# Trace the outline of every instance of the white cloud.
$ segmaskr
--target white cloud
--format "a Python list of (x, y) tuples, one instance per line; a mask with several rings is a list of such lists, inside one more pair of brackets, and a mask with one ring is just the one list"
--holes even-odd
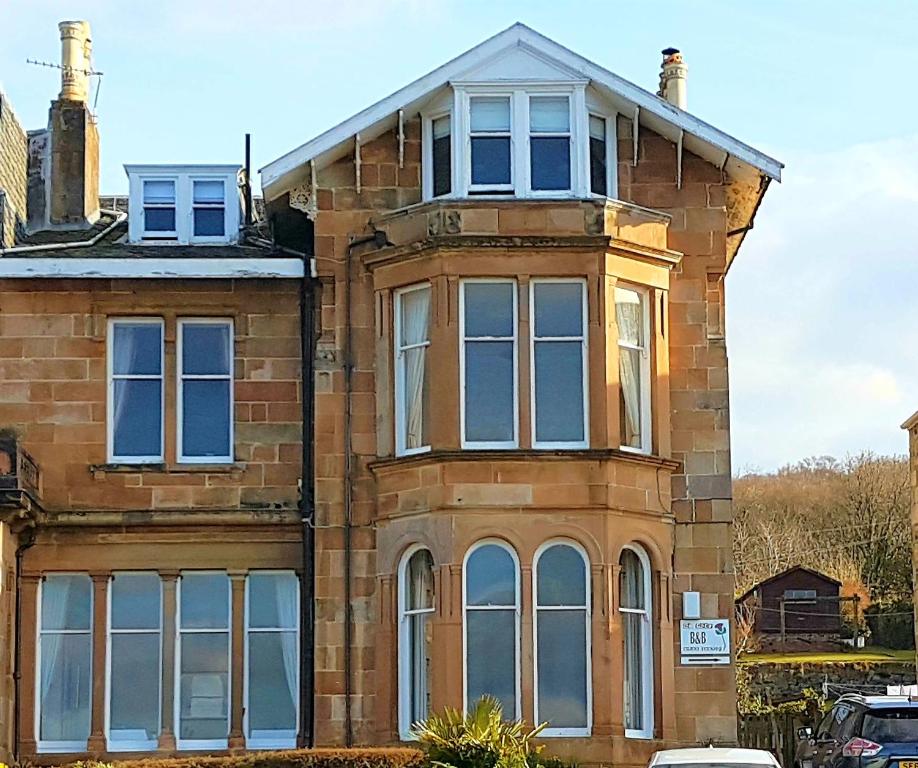
[(734, 467), (772, 468), (815, 454), (841, 455), (866, 449), (884, 453), (902, 453), (907, 442), (898, 425), (918, 407), (918, 253), (913, 234), (918, 205), (918, 139), (918, 135), (859, 145), (832, 153), (786, 157), (785, 184), (773, 185), (727, 282)]

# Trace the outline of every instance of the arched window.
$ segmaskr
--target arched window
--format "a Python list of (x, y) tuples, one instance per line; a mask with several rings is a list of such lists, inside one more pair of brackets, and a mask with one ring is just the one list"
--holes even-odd
[(654, 729), (653, 720), (653, 672), (652, 597), (649, 560), (644, 550), (634, 545), (630, 545), (622, 551), (620, 559), (620, 610), (622, 614), (624, 671), (624, 713), (625, 735), (632, 738), (652, 738)]
[(467, 554), (464, 569), (464, 602), (465, 704), (468, 709), (483, 695), (493, 696), (501, 702), (505, 720), (521, 717), (519, 701), (519, 619), (520, 594), (518, 562), (515, 553), (505, 544), (491, 541), (477, 543)]
[(407, 552), (400, 567), (399, 582), (399, 729), (402, 738), (409, 738), (411, 726), (418, 721), (426, 719), (430, 712), (429, 678), (432, 643), (430, 618), (434, 612), (433, 560), (428, 549), (416, 548)]
[(571, 736), (589, 736), (591, 726), (590, 619), (590, 600), (588, 560), (580, 548), (570, 543), (554, 542), (544, 546), (536, 556), (534, 566), (534, 593), (535, 615), (534, 637), (535, 655), (535, 722), (548, 722), (548, 727), (542, 735)]

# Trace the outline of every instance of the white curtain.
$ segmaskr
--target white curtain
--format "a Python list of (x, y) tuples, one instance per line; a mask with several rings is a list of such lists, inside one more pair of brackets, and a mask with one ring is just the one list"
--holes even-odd
[[(299, 608), (298, 603), (298, 586), (296, 577), (293, 575), (275, 576), (274, 585), (280, 626), (286, 628), (296, 628)], [(298, 652), (295, 631), (281, 632), (281, 640), (285, 678), (291, 700), (295, 707), (298, 700), (297, 677)]]
[[(641, 387), (640, 352), (619, 346), (620, 385), (624, 407), (623, 444), (633, 447), (641, 447), (641, 410), (640, 395)], [(616, 289), (616, 319), (618, 327), (619, 339), (634, 344), (640, 344), (642, 335), (642, 309), (639, 295), (632, 291)]]
[[(405, 447), (410, 449), (425, 446), (424, 421), (424, 392), (426, 376), (426, 362), (427, 350), (426, 345), (405, 350), (403, 354), (404, 358), (405, 414)], [(421, 344), (428, 341), (430, 294), (429, 287), (404, 294), (402, 298), (402, 346)]]
[[(132, 329), (122, 328), (122, 332), (118, 333), (118, 325), (112, 328), (114, 351), (114, 359), (117, 364), (114, 368), (116, 373), (129, 373), (134, 371), (137, 353), (136, 336)], [(118, 429), (128, 400), (124, 388), (128, 386), (125, 379), (116, 379), (113, 385), (117, 393), (118, 389), (118, 382), (121, 382), (121, 398), (114, 397), (114, 408), (112, 433), (117, 442)]]
[[(411, 721), (415, 722), (426, 718), (429, 713), (428, 703), (429, 651), (430, 632), (429, 621), (430, 612), (413, 614), (409, 616), (411, 683)], [(408, 570), (409, 590), (407, 606), (409, 610), (428, 610), (433, 608), (433, 585), (432, 558), (428, 550), (419, 550), (411, 556)]]

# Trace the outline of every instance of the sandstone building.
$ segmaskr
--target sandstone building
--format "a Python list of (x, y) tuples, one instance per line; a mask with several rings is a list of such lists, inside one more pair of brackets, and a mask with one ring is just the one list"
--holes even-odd
[(684, 664), (678, 635), (685, 602), (699, 618), (730, 618), (733, 602), (727, 359), (724, 335), (724, 276), (781, 164), (685, 112), (685, 66), (677, 50), (666, 50), (659, 96), (647, 92), (520, 24), (513, 26), (263, 168), (264, 219), (255, 216), (248, 174), (238, 165), (128, 165), (129, 199), (98, 197), (98, 126), (86, 103), (91, 50), (88, 24), (61, 23), (64, 78), (46, 129), (24, 133), (0, 97), (0, 183), (11, 206), (0, 250), (0, 711), (0, 755), (53, 765), (75, 757), (399, 742), (427, 712), (494, 694), (508, 715), (546, 723), (549, 751), (586, 761), (638, 766), (661, 744), (735, 740), (733, 667)]

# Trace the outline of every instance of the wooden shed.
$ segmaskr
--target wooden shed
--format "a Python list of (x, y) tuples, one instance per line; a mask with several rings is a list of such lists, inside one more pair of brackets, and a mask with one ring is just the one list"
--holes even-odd
[(834, 635), (839, 633), (842, 625), (840, 591), (841, 583), (835, 579), (811, 569), (798, 565), (758, 583), (736, 600), (737, 607), (745, 607), (753, 611), (755, 633), (782, 633), (782, 612), (785, 635)]

